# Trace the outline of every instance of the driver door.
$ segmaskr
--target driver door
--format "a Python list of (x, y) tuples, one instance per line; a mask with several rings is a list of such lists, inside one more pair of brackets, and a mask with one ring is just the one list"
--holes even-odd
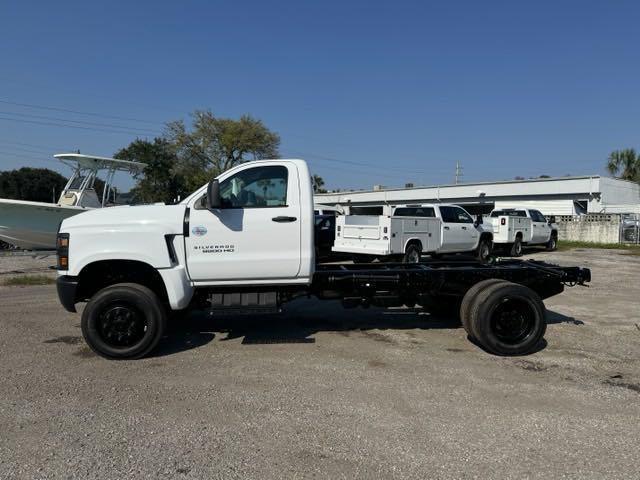
[(236, 281), (244, 283), (266, 283), (275, 280), (296, 278), (300, 269), (301, 257), (300, 196), (298, 173), (294, 164), (284, 162), (280, 165), (249, 165), (220, 181), (221, 208), (208, 210), (203, 196), (195, 200), (190, 212), (189, 225), (189, 235), (185, 240), (188, 270), (192, 281), (203, 283)]

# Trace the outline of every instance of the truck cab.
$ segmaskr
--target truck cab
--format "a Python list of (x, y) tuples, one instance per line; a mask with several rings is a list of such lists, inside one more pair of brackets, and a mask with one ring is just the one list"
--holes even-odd
[(258, 283), (276, 280), (280, 282), (305, 283), (310, 281), (314, 259), (314, 218), (312, 194), (308, 183), (300, 180), (309, 174), (306, 164), (301, 161), (291, 161), (248, 162), (220, 176), (218, 180), (220, 204), (210, 209), (207, 204), (207, 187), (202, 188), (183, 202), (188, 212), (189, 231), (185, 232), (186, 261), (190, 278), (196, 286), (220, 283)]

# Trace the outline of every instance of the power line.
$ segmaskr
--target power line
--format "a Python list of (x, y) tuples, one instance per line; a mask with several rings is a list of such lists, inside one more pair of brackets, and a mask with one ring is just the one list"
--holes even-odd
[(0, 111), (0, 114), (5, 115), (17, 115), (26, 117), (46, 120), (53, 121), (60, 121), (68, 123), (74, 123), (84, 125), (88, 125), (97, 126), (127, 130), (136, 131), (148, 134), (150, 133), (156, 135), (160, 133), (156, 131), (145, 130), (134, 127), (120, 125), (108, 124), (84, 121), (72, 120), (62, 118), (37, 115), (18, 112), (10, 112)]
[[(352, 169), (341, 167), (331, 167), (332, 170), (336, 170), (353, 173), (357, 173), (362, 177), (367, 177), (380, 179), (382, 177), (391, 177), (401, 179), (405, 182), (407, 182), (407, 175), (402, 175), (395, 173), (387, 173), (389, 172), (383, 174), (374, 172), (369, 172), (360, 170)], [(308, 162), (313, 163), (317, 161), (311, 158)]]
[[(313, 153), (294, 150), (288, 150), (288, 151), (295, 154), (327, 161), (332, 162), (347, 164), (365, 167), (368, 169), (378, 169), (386, 172), (390, 171), (388, 167), (373, 165), (367, 163), (338, 159), (331, 157), (315, 154)], [(434, 173), (443, 173), (444, 170), (439, 171), (431, 170), (427, 171), (410, 169), (400, 166), (401, 169), (409, 174), (415, 174), (428, 175)], [(394, 164), (394, 168), (398, 168), (398, 164)]]
[(10, 152), (0, 151), (0, 155), (2, 155), (12, 157), (17, 157), (25, 159), (40, 161), (57, 162), (53, 159), (51, 158), (33, 157), (35, 156), (26, 155), (18, 153)]
[(153, 121), (138, 119), (130, 117), (123, 117), (83, 111), (66, 109), (62, 108), (33, 104), (23, 103), (4, 100), (0, 100), (0, 103), (17, 106), (36, 109), (48, 110), (91, 116), (137, 122), (158, 125), (163, 125), (162, 123)]
[[(111, 130), (103, 128), (85, 127), (77, 125), (67, 125), (56, 123), (22, 119), (0, 117), (0, 120), (8, 121), (13, 122), (17, 122), (40, 125), (57, 127), (78, 129), (85, 130), (119, 134), (130, 135), (141, 135), (128, 131), (123, 131)], [(150, 134), (145, 136), (151, 136)]]
[[(4, 140), (0, 140), (2, 143), (14, 145), (18, 145), (30, 147), (41, 150), (43, 152), (48, 154), (52, 151), (64, 151), (69, 150), (68, 148), (54, 147), (50, 146), (46, 146), (28, 143), (11, 141)], [(39, 153), (41, 152), (36, 152)]]
[(13, 146), (7, 145), (8, 146), (11, 148), (12, 148), (21, 152), (31, 153), (40, 155), (44, 154), (44, 152), (36, 150), (28, 149), (20, 147)]

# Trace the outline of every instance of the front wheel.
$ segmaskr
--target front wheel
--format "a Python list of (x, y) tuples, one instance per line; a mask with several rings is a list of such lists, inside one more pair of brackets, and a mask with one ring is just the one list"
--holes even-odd
[(157, 295), (148, 288), (138, 284), (130, 283), (121, 283), (100, 290), (88, 303), (83, 312), (81, 324), (84, 339), (92, 350), (99, 355), (111, 359), (131, 359), (140, 358), (148, 354), (159, 342), (166, 328), (167, 316), (165, 309)]
[(487, 239), (481, 239), (477, 248), (476, 252), (476, 256), (477, 260), (483, 263), (487, 263), (489, 261), (491, 254), (491, 242)]
[(547, 241), (546, 250), (549, 251), (555, 251), (557, 248), (557, 236), (553, 234), (552, 234), (548, 242)]

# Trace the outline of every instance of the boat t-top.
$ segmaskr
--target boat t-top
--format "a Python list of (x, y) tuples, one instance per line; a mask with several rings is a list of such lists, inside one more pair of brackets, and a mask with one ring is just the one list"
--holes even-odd
[[(113, 185), (115, 173), (121, 171), (134, 176), (143, 172), (145, 164), (138, 162), (75, 153), (55, 154), (54, 157), (74, 170), (56, 203), (37, 202), (7, 199), (0, 199), (0, 239), (23, 249), (54, 249), (58, 225), (64, 219), (90, 209), (107, 207), (116, 205), (116, 192)], [(103, 191), (99, 197), (96, 187), (97, 173), (105, 171)]]

